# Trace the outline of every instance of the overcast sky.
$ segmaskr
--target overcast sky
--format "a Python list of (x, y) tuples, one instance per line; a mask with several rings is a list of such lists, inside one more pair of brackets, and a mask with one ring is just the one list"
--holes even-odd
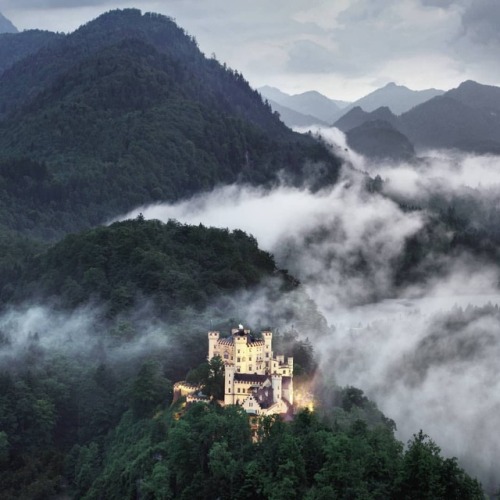
[(0, 11), (20, 29), (40, 28), (68, 32), (109, 9), (134, 6), (144, 11), (155, 11), (174, 17), (180, 25), (197, 38), (201, 49), (208, 55), (215, 53), (219, 60), (242, 72), (253, 86), (273, 85), (291, 94), (314, 89), (334, 98), (353, 100), (391, 81), (416, 89), (435, 87), (447, 90), (467, 79), (500, 86), (500, 0), (232, 0), (165, 0), (161, 1), (137, 0), (118, 3), (113, 0), (0, 0)]

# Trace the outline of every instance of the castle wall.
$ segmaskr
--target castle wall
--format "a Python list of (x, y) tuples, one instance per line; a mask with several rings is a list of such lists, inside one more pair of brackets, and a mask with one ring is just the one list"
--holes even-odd
[[(250, 341), (249, 331), (241, 328), (232, 330), (233, 336), (220, 339), (219, 332), (208, 332), (209, 343), (208, 356), (209, 360), (216, 356), (220, 356), (225, 365), (224, 404), (241, 404), (249, 413), (264, 414), (282, 413), (288, 411), (287, 403), (283, 399), (293, 404), (293, 358), (289, 357), (286, 361), (283, 355), (273, 357), (272, 344), (272, 332), (266, 331), (262, 333), (262, 340)], [(255, 389), (272, 386), (273, 401), (272, 408), (263, 409), (254, 395)], [(270, 375), (270, 378), (250, 378), (250, 375)], [(247, 376), (238, 379), (238, 374)], [(283, 377), (287, 377), (286, 383), (283, 383)]]

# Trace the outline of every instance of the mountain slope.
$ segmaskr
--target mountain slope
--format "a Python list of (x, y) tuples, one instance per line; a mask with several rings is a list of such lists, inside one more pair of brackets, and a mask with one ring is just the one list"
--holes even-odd
[(312, 115), (304, 114), (282, 105), (272, 100), (267, 100), (274, 112), (279, 113), (281, 121), (291, 128), (296, 127), (305, 127), (309, 126), (318, 125), (328, 126), (329, 124)]
[(400, 133), (406, 136), (412, 144), (421, 149), (435, 148), (454, 149), (479, 153), (500, 154), (500, 88), (468, 81), (442, 95), (433, 98), (417, 106), (397, 117), (387, 108), (380, 108), (372, 112), (366, 112), (358, 106), (350, 110), (333, 125), (346, 132), (374, 120), (384, 120)]
[(14, 26), (12, 22), (0, 13), (0, 33), (17, 33), (18, 31), (16, 27)]
[[(347, 103), (343, 101), (336, 101), (329, 98), (316, 91), (310, 91), (299, 94), (291, 95), (285, 93), (274, 87), (265, 86), (258, 89), (262, 96), (283, 106), (299, 113), (315, 117), (318, 120), (314, 123), (333, 123), (338, 116), (342, 113), (342, 109)], [(293, 126), (295, 123), (289, 123), (285, 120), (286, 125)], [(279, 108), (274, 110), (279, 112)]]
[(370, 121), (382, 120), (390, 124), (396, 128), (398, 127), (398, 119), (391, 111), (388, 107), (381, 107), (371, 112), (364, 111), (360, 106), (356, 106), (349, 111), (333, 124), (335, 127), (345, 132), (347, 132), (352, 129)]
[[(18, 33), (4, 33), (0, 34), (0, 74), (10, 67), (16, 62), (37, 51), (48, 44), (53, 40), (59, 38), (63, 38), (63, 35), (41, 30), (29, 30)], [(3, 109), (2, 114), (5, 113)]]
[(500, 112), (500, 88), (495, 86), (480, 84), (470, 80), (462, 83), (455, 89), (448, 91), (445, 95), (473, 108), (483, 110), (487, 112)]
[[(193, 39), (168, 18), (129, 9), (106, 14), (16, 63), (0, 79), (0, 102), (6, 114), (0, 125), (0, 180), (6, 193), (0, 202), (0, 223), (10, 228), (51, 238), (59, 234), (96, 224), (139, 205), (161, 200), (175, 200), (224, 183), (245, 182), (262, 185), (275, 182), (280, 171), (292, 182), (301, 183), (311, 168), (320, 184), (335, 181), (339, 164), (322, 145), (285, 127), (239, 73), (221, 66), (215, 59), (205, 59)], [(30, 173), (27, 178), (17, 174), (19, 165)]]
[(360, 106), (364, 111), (370, 112), (384, 106), (389, 107), (394, 114), (398, 115), (436, 96), (443, 94), (444, 90), (430, 89), (419, 91), (415, 91), (403, 86), (397, 85), (392, 82), (359, 99), (350, 105), (351, 107)]
[(414, 144), (422, 148), (453, 148), (480, 153), (500, 153), (500, 117), (498, 99), (500, 95), (500, 88), (481, 85), (474, 82), (464, 82), (459, 87), (414, 108), (400, 117), (400, 130), (407, 134)]
[(371, 159), (388, 159), (396, 161), (408, 161), (415, 157), (415, 151), (413, 146), (406, 136), (397, 130), (389, 123), (383, 120), (372, 120), (353, 128), (347, 132), (346, 136), (348, 145), (357, 152)]

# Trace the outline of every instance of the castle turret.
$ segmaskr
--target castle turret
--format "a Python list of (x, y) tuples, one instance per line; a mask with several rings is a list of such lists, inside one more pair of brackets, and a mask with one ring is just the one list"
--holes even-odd
[(234, 386), (234, 382), (235, 366), (233, 365), (227, 365), (225, 368), (225, 390), (224, 401), (225, 405), (235, 404)]
[(248, 338), (243, 329), (242, 329), (233, 335), (235, 364), (237, 372), (246, 373), (248, 364), (248, 352), (247, 346)]
[(262, 331), (262, 337), (264, 341), (264, 348), (263, 359), (267, 372), (270, 373), (272, 372), (272, 368), (271, 361), (273, 357), (272, 348), (272, 331)]
[(273, 403), (275, 403), (282, 399), (282, 395), (281, 386), (282, 380), (281, 376), (277, 375), (273, 375), (271, 381), (272, 381), (273, 397)]
[(220, 335), (218, 331), (209, 331), (208, 334), (208, 341), (209, 345), (208, 354), (207, 360), (209, 361), (213, 358), (215, 354), (215, 350), (219, 336)]

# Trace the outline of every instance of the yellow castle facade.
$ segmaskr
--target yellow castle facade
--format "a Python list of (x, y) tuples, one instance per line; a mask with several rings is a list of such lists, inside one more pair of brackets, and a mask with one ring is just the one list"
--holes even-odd
[(263, 331), (261, 339), (257, 339), (252, 336), (250, 331), (240, 326), (232, 331), (230, 337), (221, 338), (219, 332), (215, 331), (208, 332), (208, 361), (219, 355), (225, 366), (224, 405), (234, 404), (242, 406), (249, 413), (258, 415), (291, 414), (293, 406), (293, 357), (286, 358), (282, 355), (274, 356), (272, 348), (272, 331)]

